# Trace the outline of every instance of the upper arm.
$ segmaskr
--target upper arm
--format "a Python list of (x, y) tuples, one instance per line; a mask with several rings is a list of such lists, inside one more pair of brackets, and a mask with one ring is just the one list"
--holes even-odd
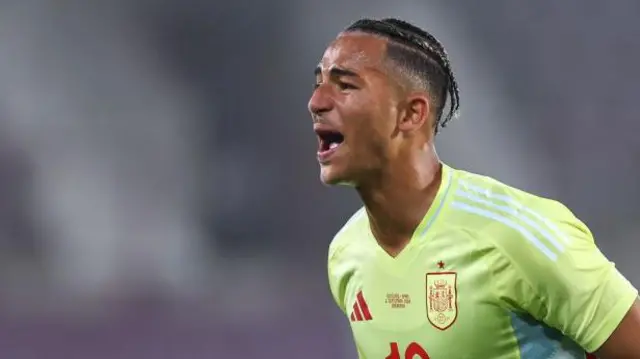
[[(637, 290), (618, 272), (613, 263), (608, 260), (595, 245), (592, 235), (585, 225), (573, 216), (568, 209), (555, 207), (548, 219), (541, 216), (535, 221), (530, 221), (521, 225), (529, 234), (529, 238), (506, 241), (502, 248), (513, 270), (508, 282), (510, 300), (518, 307), (551, 327), (555, 328), (584, 348), (587, 352), (594, 352), (610, 338), (625, 343), (626, 334), (612, 336), (625, 317), (623, 332), (637, 334), (640, 323), (636, 309), (629, 311), (638, 296)], [(607, 344), (603, 350), (611, 350)]]
[(598, 357), (605, 359), (615, 359), (640, 358), (640, 300), (636, 300), (633, 306), (627, 313), (621, 322), (611, 335), (597, 351)]

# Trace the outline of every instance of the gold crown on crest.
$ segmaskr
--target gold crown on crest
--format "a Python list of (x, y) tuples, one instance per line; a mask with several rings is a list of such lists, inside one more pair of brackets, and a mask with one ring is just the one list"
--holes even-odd
[(440, 279), (435, 281), (434, 282), (434, 286), (438, 288), (442, 288), (447, 286), (447, 281), (445, 280)]

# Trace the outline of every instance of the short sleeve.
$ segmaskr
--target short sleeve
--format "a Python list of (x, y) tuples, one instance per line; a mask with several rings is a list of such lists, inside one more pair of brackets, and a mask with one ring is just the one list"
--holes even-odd
[(499, 250), (506, 260), (502, 269), (499, 284), (504, 302), (531, 315), (549, 326), (557, 329), (589, 352), (598, 350), (610, 336), (638, 297), (638, 291), (619, 272), (597, 247), (590, 230), (565, 207), (551, 211), (551, 216), (545, 218), (532, 210), (526, 222), (514, 222), (512, 236), (499, 241)]

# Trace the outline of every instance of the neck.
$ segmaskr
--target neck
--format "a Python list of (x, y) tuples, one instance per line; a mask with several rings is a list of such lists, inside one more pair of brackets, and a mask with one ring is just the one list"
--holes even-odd
[(393, 165), (382, 171), (379, 176), (367, 183), (357, 187), (358, 192), (366, 208), (373, 234), (379, 243), (389, 251), (401, 250), (411, 238), (415, 230), (422, 220), (432, 204), (438, 191), (442, 178), (442, 167), (435, 151), (429, 151), (406, 161), (392, 161)]

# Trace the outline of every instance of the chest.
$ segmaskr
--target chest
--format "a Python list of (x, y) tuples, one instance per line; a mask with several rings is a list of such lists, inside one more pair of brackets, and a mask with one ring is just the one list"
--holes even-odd
[[(479, 355), (494, 352), (496, 346), (506, 346), (510, 344), (500, 342), (499, 338), (508, 338), (510, 334), (510, 321), (504, 310), (492, 299), (491, 272), (482, 257), (470, 254), (460, 255), (452, 251), (438, 251), (425, 248), (403, 263), (380, 259), (379, 254), (363, 258), (354, 268), (353, 275), (347, 285), (344, 300), (354, 337), (366, 358), (463, 358), (473, 354)], [(487, 333), (491, 333), (490, 340)]]

